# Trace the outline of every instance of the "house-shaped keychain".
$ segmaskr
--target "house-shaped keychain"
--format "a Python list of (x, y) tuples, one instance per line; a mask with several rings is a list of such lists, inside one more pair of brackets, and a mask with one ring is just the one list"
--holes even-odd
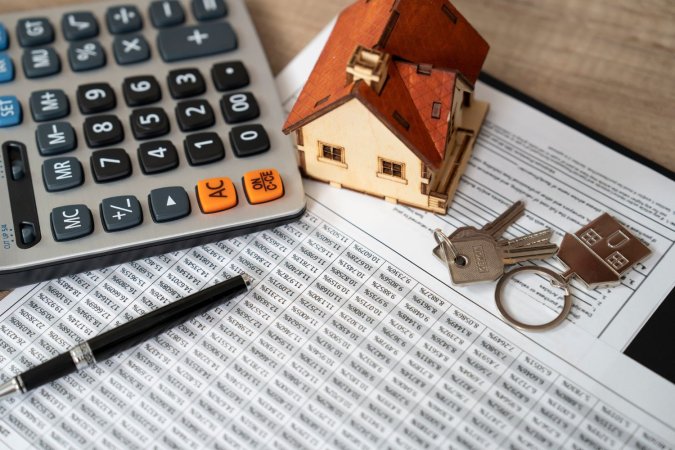
[(331, 184), (439, 213), (446, 212), (470, 157), (478, 133), (487, 113), (488, 104), (473, 99), (473, 89), (489, 48), (488, 44), (448, 0), (359, 0), (342, 12), (319, 59), (284, 126), (284, 133), (295, 133), (300, 169), (305, 175)]

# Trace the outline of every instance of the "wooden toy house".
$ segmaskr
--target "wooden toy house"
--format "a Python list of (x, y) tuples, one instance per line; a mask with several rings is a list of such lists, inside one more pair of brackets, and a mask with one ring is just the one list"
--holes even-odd
[(327, 182), (334, 186), (348, 188), (405, 204), (440, 213), (446, 212), (471, 154), (475, 140), (487, 113), (488, 104), (473, 99), (473, 88), (490, 47), (448, 0), (359, 0), (342, 12), (322, 53), (284, 126), (284, 133), (294, 133), (298, 151), (299, 165), (304, 175)]

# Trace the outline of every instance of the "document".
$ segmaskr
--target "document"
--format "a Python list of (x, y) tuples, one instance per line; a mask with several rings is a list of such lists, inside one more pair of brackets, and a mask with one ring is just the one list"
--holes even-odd
[[(439, 216), (307, 180), (308, 211), (301, 220), (275, 229), (18, 289), (0, 303), (0, 371), (3, 380), (70, 348), (74, 344), (237, 273), (247, 273), (255, 279), (253, 290), (126, 352), (28, 394), (0, 401), (0, 448), (259, 448), (282, 449), (350, 448), (629, 448), (666, 449), (675, 446), (675, 385), (620, 353), (673, 287), (675, 228), (673, 182), (606, 148), (492, 88), (479, 84), (476, 96), (491, 103), (491, 112), (449, 215)], [(458, 288), (451, 285), (446, 269), (432, 257), (432, 230), (439, 227), (448, 232), (463, 224), (482, 226), (519, 198), (527, 201), (527, 215), (507, 232), (512, 237), (549, 226), (557, 233), (573, 232), (602, 212), (609, 211), (647, 243), (654, 255), (631, 272), (617, 288), (592, 290), (573, 282), (575, 310), (562, 327), (547, 333), (522, 333), (501, 320), (493, 303), (494, 283)], [(278, 77), (281, 96), (290, 104), (316, 60), (327, 30)], [(538, 310), (555, 310), (560, 301), (535, 278), (518, 288)], [(555, 259), (538, 263), (561, 270)]]

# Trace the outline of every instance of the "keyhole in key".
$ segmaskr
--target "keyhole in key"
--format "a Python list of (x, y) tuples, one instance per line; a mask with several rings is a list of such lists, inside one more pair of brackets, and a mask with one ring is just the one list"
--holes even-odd
[(455, 258), (454, 263), (455, 265), (459, 267), (465, 267), (468, 263), (468, 258), (462, 255), (459, 255)]

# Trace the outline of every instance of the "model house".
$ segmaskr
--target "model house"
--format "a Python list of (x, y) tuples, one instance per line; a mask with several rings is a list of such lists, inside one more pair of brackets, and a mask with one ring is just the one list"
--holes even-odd
[(295, 133), (300, 169), (306, 176), (386, 199), (440, 213), (446, 212), (470, 157), (474, 143), (489, 106), (473, 99), (473, 89), (489, 48), (485, 41), (448, 0), (359, 0), (342, 12), (320, 57), (284, 126), (284, 133)]

